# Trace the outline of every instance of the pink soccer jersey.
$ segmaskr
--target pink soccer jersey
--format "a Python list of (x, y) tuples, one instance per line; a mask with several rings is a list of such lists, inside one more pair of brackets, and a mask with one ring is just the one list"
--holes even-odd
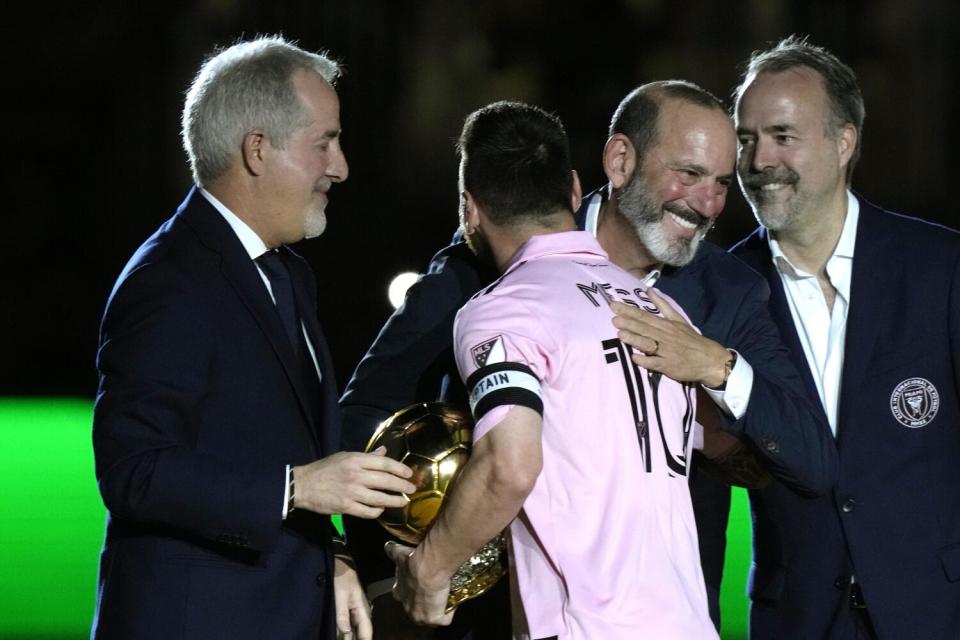
[(607, 300), (614, 299), (660, 314), (639, 280), (612, 264), (590, 233), (575, 231), (531, 237), (499, 280), (478, 294), (459, 312), (455, 326), (455, 351), (461, 375), (466, 381), (476, 421), (475, 441), (497, 426), (510, 405), (543, 406), (543, 470), (509, 531), (513, 587), (523, 605), (514, 612), (516, 637), (606, 640), (679, 639), (701, 640), (717, 637), (709, 616), (687, 476), (695, 413), (695, 392), (690, 386), (635, 366), (629, 358), (629, 348), (618, 340)]

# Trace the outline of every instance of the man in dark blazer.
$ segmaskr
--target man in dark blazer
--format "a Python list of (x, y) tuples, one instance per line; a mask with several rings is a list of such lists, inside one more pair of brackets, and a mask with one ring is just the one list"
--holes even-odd
[[(647, 84), (628, 95), (616, 111), (602, 160), (610, 185), (586, 197), (577, 217), (579, 227), (593, 232), (613, 262), (647, 280), (677, 300), (704, 336), (683, 330), (668, 321), (652, 323), (625, 308), (623, 338), (649, 354), (643, 365), (681, 380), (702, 383), (714, 399), (700, 403), (709, 408), (715, 401), (723, 429), (743, 439), (751, 450), (760, 453), (775, 474), (800, 492), (823, 493), (833, 485), (837, 460), (821, 410), (808, 397), (767, 310), (768, 286), (752, 269), (702, 238), (722, 210), (733, 173), (736, 143), (731, 122), (717, 99), (689, 82), (673, 81)], [(488, 278), (463, 243), (455, 243), (436, 255), (425, 275), (411, 288), (404, 304), (388, 321), (356, 371), (341, 401), (345, 417), (345, 446), (361, 448), (378, 421), (407, 404), (434, 398), (446, 372), (457, 378), (451, 353), (453, 317), (459, 308)], [(727, 485), (695, 472), (694, 495), (701, 540), (701, 552), (714, 620), (719, 624), (719, 593), (729, 492)], [(393, 563), (371, 551), (383, 539), (375, 525), (350, 519), (351, 544), (367, 551), (358, 568), (373, 597), (390, 593)], [(481, 599), (460, 611), (443, 637), (464, 637), (472, 628), (473, 638), (506, 637), (489, 625), (504, 616), (487, 613)], [(391, 609), (388, 595), (374, 603), (374, 620)], [(446, 397), (460, 401), (462, 390), (451, 384)], [(399, 629), (398, 622), (379, 629)]]
[(118, 278), (104, 313), (97, 364), (100, 375), (93, 430), (97, 480), (109, 513), (92, 637), (108, 639), (333, 638), (336, 630), (370, 638), (369, 610), (347, 555), (333, 555), (331, 512), (374, 518), (386, 506), (401, 506), (404, 498), (385, 492), (411, 490), (408, 467), (375, 454), (339, 453), (340, 420), (330, 356), (317, 318), (315, 282), (307, 263), (285, 246), (323, 232), (328, 188), (347, 178), (347, 164), (339, 143), (339, 103), (332, 85), (338, 66), (328, 58), (303, 51), (279, 38), (260, 38), (226, 48), (204, 64), (187, 95), (183, 116), (183, 138), (197, 184), (174, 216), (139, 248)]
[(879, 209), (848, 190), (859, 150), (864, 114), (863, 100), (852, 70), (824, 49), (790, 37), (772, 49), (753, 55), (737, 93), (736, 116), (740, 143), (739, 178), (744, 192), (762, 226), (733, 251), (765, 276), (771, 288), (770, 310), (811, 393), (819, 395), (836, 438), (841, 473), (834, 492), (816, 499), (801, 499), (777, 483), (751, 494), (754, 522), (754, 570), (751, 577), (751, 639), (851, 639), (862, 638), (946, 640), (960, 637), (960, 385), (960, 236), (951, 230)]

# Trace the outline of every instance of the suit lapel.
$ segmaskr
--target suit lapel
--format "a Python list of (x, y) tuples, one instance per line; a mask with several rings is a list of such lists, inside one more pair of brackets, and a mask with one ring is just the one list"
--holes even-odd
[(857, 399), (876, 348), (881, 323), (878, 318), (892, 317), (897, 313), (896, 309), (886, 308), (899, 298), (889, 295), (888, 286), (890, 279), (886, 275), (894, 261), (889, 258), (897, 253), (886, 245), (891, 241), (882, 234), (880, 211), (862, 199), (858, 198), (860, 206), (853, 260), (843, 368), (838, 416), (838, 441), (843, 442), (844, 427), (850, 416), (857, 414)]
[[(327, 455), (338, 450), (340, 434), (339, 411), (337, 388), (331, 355), (317, 316), (317, 295), (312, 272), (304, 259), (291, 250), (287, 249), (291, 259), (288, 260), (298, 301), (305, 301), (301, 316), (310, 342), (313, 347), (321, 375), (320, 388), (321, 395), (319, 404), (321, 413), (314, 421), (314, 436), (320, 444), (323, 454)], [(325, 427), (319, 428), (321, 424)]]
[[(298, 363), (275, 306), (253, 262), (229, 225), (205, 198), (194, 189), (187, 198), (180, 212), (184, 219), (198, 234), (205, 245), (221, 256), (221, 272), (254, 318), (280, 361), (289, 382), (294, 389), (301, 410), (308, 424), (312, 424), (307, 393), (302, 380), (298, 373)], [(311, 427), (311, 435), (316, 443), (315, 429)]]

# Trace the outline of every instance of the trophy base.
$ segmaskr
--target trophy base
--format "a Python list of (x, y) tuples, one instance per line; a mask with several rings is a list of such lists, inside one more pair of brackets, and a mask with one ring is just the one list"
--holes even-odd
[(459, 568), (451, 579), (451, 587), (447, 602), (446, 613), (452, 611), (463, 602), (481, 595), (490, 589), (506, 572), (506, 545), (502, 533), (485, 544)]

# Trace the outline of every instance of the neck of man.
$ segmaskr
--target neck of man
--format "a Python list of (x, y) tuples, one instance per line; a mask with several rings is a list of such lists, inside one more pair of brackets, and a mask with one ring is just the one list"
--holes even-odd
[(575, 221), (570, 211), (557, 211), (557, 212), (535, 220), (505, 227), (490, 226), (489, 241), (495, 263), (499, 272), (503, 273), (513, 261), (520, 248), (534, 235), (543, 235), (578, 230)]
[(788, 228), (770, 233), (778, 242), (782, 251), (794, 266), (821, 279), (826, 278), (826, 265), (836, 248), (846, 219), (847, 207), (847, 190), (845, 184), (829, 196), (823, 203), (812, 206)]
[(612, 195), (602, 205), (598, 215), (596, 236), (599, 243), (614, 264), (637, 277), (642, 278), (659, 263), (648, 251), (638, 237), (636, 230), (619, 209)]
[(264, 242), (268, 248), (274, 249), (283, 244), (267, 232), (269, 227), (258, 213), (258, 209), (254, 204), (258, 199), (250, 181), (232, 175), (233, 168), (224, 175), (208, 183), (204, 188), (256, 233)]

